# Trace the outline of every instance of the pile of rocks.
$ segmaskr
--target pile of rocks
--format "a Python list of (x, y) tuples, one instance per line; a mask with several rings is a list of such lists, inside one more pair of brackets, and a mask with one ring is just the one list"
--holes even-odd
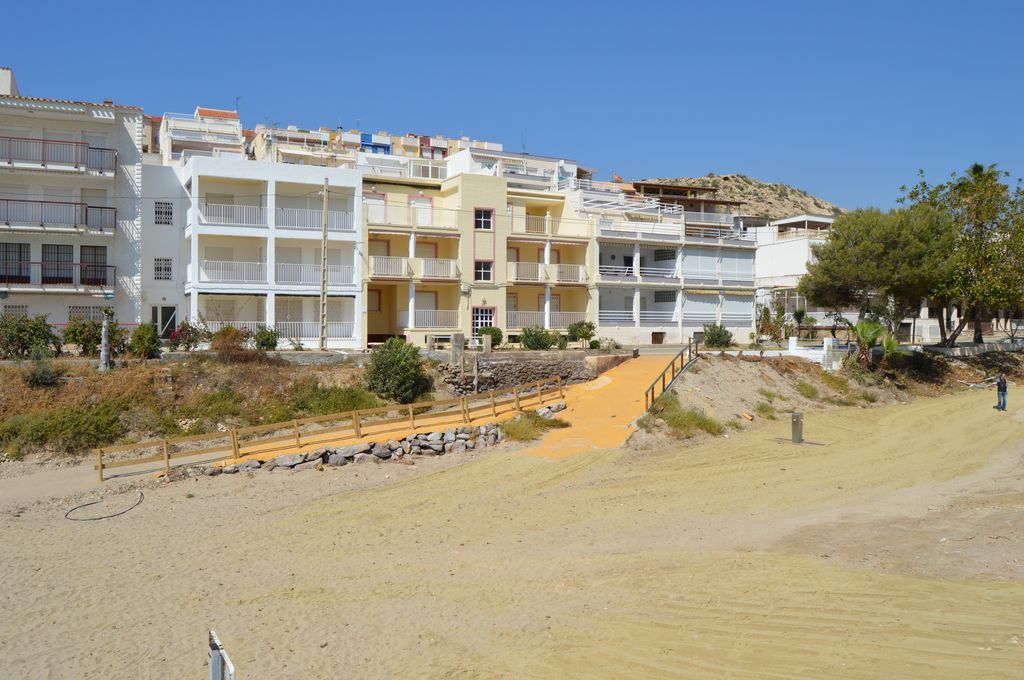
[(502, 441), (502, 434), (496, 423), (472, 427), (467, 426), (426, 433), (412, 434), (401, 440), (391, 440), (338, 447), (321, 447), (307, 452), (281, 455), (265, 463), (255, 460), (247, 460), (239, 464), (222, 467), (203, 467), (189, 468), (186, 473), (193, 476), (202, 474), (210, 476), (256, 470), (261, 468), (265, 470), (301, 470), (343, 466), (352, 463), (359, 464), (401, 460), (407, 456), (431, 456), (464, 453), (468, 450), (493, 446)]

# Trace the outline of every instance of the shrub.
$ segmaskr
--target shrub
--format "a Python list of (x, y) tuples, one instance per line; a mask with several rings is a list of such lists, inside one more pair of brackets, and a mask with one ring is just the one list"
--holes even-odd
[(564, 335), (557, 335), (556, 345), (559, 350), (563, 350), (567, 349), (568, 343), (568, 337)]
[(808, 399), (817, 399), (819, 396), (819, 391), (817, 387), (806, 381), (800, 381), (795, 386), (796, 391), (802, 396)]
[(414, 402), (416, 398), (430, 389), (430, 384), (426, 377), (422, 358), (417, 347), (405, 343), (401, 338), (391, 338), (373, 352), (365, 373), (365, 382), (367, 389), (383, 398), (405, 404)]
[(551, 348), (557, 341), (557, 335), (539, 326), (523, 327), (520, 337), (520, 342), (525, 349), (534, 350), (546, 350)]
[(822, 373), (821, 378), (825, 385), (837, 392), (844, 393), (848, 391), (849, 385), (848, 379), (833, 373)]
[(94, 356), (98, 354), (100, 344), (102, 340), (102, 323), (95, 320), (86, 320), (78, 318), (71, 318), (63, 328), (63, 344), (72, 344), (77, 346), (82, 356)]
[(698, 431), (703, 431), (714, 436), (721, 435), (724, 431), (724, 426), (712, 417), (706, 415), (702, 410), (694, 408), (682, 408), (674, 392), (667, 392), (657, 399), (651, 411), (654, 416), (663, 419), (677, 437), (686, 438), (691, 436)]
[(861, 392), (861, 399), (867, 403), (875, 403), (878, 398), (876, 394), (868, 391)]
[(729, 347), (732, 343), (732, 333), (723, 326), (716, 324), (707, 324), (703, 326), (704, 336), (704, 345), (709, 348), (724, 348)]
[(571, 426), (567, 421), (557, 418), (544, 418), (533, 412), (527, 412), (511, 420), (506, 421), (500, 425), (503, 436), (507, 439), (515, 441), (529, 441), (539, 438), (544, 431), (551, 429), (558, 429)]
[(601, 348), (601, 343), (598, 339), (593, 339), (589, 341), (589, 348), (592, 350), (597, 350)]
[(33, 317), (5, 314), (0, 317), (0, 358), (11, 359), (20, 359), (29, 357), (34, 347), (41, 346), (52, 350), (53, 354), (60, 355), (61, 343), (59, 338), (42, 315)]
[(765, 388), (758, 388), (758, 394), (762, 396), (767, 402), (771, 404), (780, 395)]
[(487, 326), (489, 327), (483, 327), (478, 330), (479, 334), (489, 336), (491, 339), (491, 345), (493, 349), (497, 347), (503, 342), (503, 333), (500, 328)]
[(276, 329), (261, 324), (252, 335), (252, 339), (256, 349), (264, 351), (271, 351), (276, 350), (279, 339), (279, 335)]
[(236, 353), (243, 351), (250, 338), (250, 334), (247, 330), (234, 327), (235, 326), (226, 326), (213, 333), (210, 343), (210, 349), (217, 352)]
[(63, 370), (54, 367), (51, 358), (50, 350), (42, 345), (36, 345), (31, 351), (32, 364), (23, 371), (22, 376), (23, 382), (30, 387), (49, 387), (57, 385), (63, 375)]
[(570, 341), (582, 341), (585, 343), (589, 342), (596, 335), (596, 327), (594, 323), (590, 321), (579, 321), (569, 325), (567, 331)]
[(321, 386), (313, 377), (293, 383), (288, 404), (298, 416), (322, 415), (375, 407), (379, 405), (378, 398), (360, 386), (343, 387)]
[(86, 405), (68, 406), (53, 410), (15, 416), (0, 423), (0, 440), (9, 450), (13, 448), (19, 450), (26, 445), (53, 446), (67, 453), (81, 452), (85, 449), (110, 444), (124, 435), (126, 428), (120, 415), (131, 405), (125, 398), (100, 400)]
[(205, 327), (193, 324), (186, 320), (181, 322), (178, 326), (172, 333), (169, 339), (169, 348), (174, 351), (180, 350), (194, 351), (200, 344), (211, 341), (211, 335)]
[(155, 325), (151, 323), (144, 323), (135, 328), (132, 332), (128, 344), (128, 349), (131, 355), (137, 358), (146, 359), (157, 358), (160, 354), (160, 339)]
[(776, 420), (775, 410), (769, 402), (759, 402), (755, 408), (755, 412), (762, 417), (769, 420)]

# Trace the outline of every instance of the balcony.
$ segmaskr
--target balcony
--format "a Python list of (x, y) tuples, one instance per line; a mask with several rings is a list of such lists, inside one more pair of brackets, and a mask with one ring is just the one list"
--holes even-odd
[(685, 228), (684, 235), (686, 242), (691, 243), (724, 244), (749, 247), (754, 248), (756, 244), (753, 232), (746, 233), (730, 227), (729, 229), (693, 227), (688, 224)]
[[(279, 321), (274, 325), (281, 338), (298, 340), (305, 339), (314, 339), (320, 337), (320, 324), (316, 321)], [(354, 338), (354, 331), (355, 325), (353, 321), (327, 321), (326, 326), (326, 334), (328, 339), (349, 339)]]
[[(278, 208), (276, 212), (276, 228), (285, 229), (322, 230), (323, 211), (315, 209)], [(353, 215), (351, 212), (339, 211), (328, 211), (328, 232), (355, 232)], [(265, 226), (261, 224), (249, 226)]]
[(612, 281), (627, 279), (632, 280), (636, 279), (636, 269), (632, 266), (604, 265), (599, 265), (598, 269), (598, 273), (601, 280)]
[(35, 229), (53, 227), (65, 230), (85, 230), (112, 234), (116, 225), (116, 208), (90, 206), (83, 203), (21, 200), (0, 198), (0, 223), (13, 228)]
[(569, 285), (576, 284), (587, 284), (587, 273), (586, 269), (583, 265), (567, 263), (564, 264), (561, 263), (553, 265), (554, 271), (554, 281), (559, 284)]
[(599, 310), (598, 317), (599, 325), (616, 326), (629, 326), (634, 325), (635, 321), (632, 310), (606, 310)]
[(409, 326), (408, 322), (409, 318), (408, 311), (399, 312), (399, 326), (403, 328), (408, 328), (412, 327), (426, 329), (443, 329), (458, 328), (459, 310), (415, 309), (413, 317), (415, 322), (415, 326)]
[(523, 328), (537, 326), (544, 327), (544, 311), (508, 311), (506, 328)]
[(267, 282), (267, 271), (266, 264), (261, 262), (246, 262), (204, 260), (200, 264), (200, 282), (217, 283), (236, 283), (243, 284)]
[(599, 219), (598, 226), (599, 234), (619, 238), (632, 238), (665, 241), (679, 241), (683, 235), (683, 225), (678, 223), (662, 222), (618, 221), (607, 219)]
[(674, 319), (675, 315), (674, 311), (670, 310), (640, 310), (640, 321), (641, 325), (651, 325), (658, 326), (673, 325), (676, 323)]
[(514, 214), (509, 217), (511, 230), (514, 233), (537, 234), (535, 235), (557, 234), (560, 230), (560, 220), (547, 215)]
[(508, 277), (510, 281), (518, 282), (535, 283), (545, 281), (547, 277), (547, 273), (543, 264), (535, 262), (508, 262)]
[(550, 327), (556, 329), (563, 329), (567, 328), (574, 323), (586, 321), (586, 312), (552, 311), (550, 314)]
[(370, 276), (378, 278), (409, 278), (409, 269), (408, 258), (395, 256), (370, 256), (369, 260), (370, 268)]
[[(321, 282), (322, 269), (320, 265), (306, 264), (278, 263), (276, 267), (276, 284), (320, 286)], [(354, 281), (354, 268), (350, 265), (327, 265), (327, 284), (331, 286), (352, 285)]]
[(38, 262), (5, 260), (0, 262), (0, 288), (5, 290), (42, 291), (50, 289), (57, 289), (63, 291), (101, 291), (113, 289), (116, 278), (115, 266), (99, 265), (66, 262)]
[(675, 268), (649, 267), (639, 267), (639, 273), (642, 280), (645, 279), (652, 282), (659, 282), (668, 279), (678, 279), (679, 277)]
[(204, 224), (249, 227), (267, 227), (266, 209), (261, 206), (256, 206), (225, 204), (217, 204), (201, 202), (199, 209), (199, 221)]
[(683, 213), (686, 224), (707, 224), (725, 226), (733, 226), (735, 219), (735, 214), (727, 213), (687, 212)]
[(0, 137), (0, 163), (12, 167), (41, 168), (66, 171), (88, 171), (100, 173), (111, 173), (116, 169), (117, 153), (114, 149), (94, 147), (82, 142), (77, 142), (15, 137)]
[(458, 278), (457, 261), (453, 259), (427, 258), (417, 258), (421, 266), (420, 277), (428, 279), (436, 279), (453, 280)]

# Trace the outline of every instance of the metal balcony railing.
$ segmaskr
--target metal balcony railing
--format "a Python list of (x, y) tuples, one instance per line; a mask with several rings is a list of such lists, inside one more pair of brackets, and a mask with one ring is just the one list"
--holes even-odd
[(640, 310), (640, 322), (643, 324), (657, 324), (657, 325), (674, 323), (674, 311), (670, 310)]
[(587, 274), (586, 269), (583, 265), (567, 263), (560, 263), (555, 265), (555, 279), (557, 283), (572, 284), (581, 284), (587, 282)]
[(106, 207), (90, 206), (84, 203), (70, 202), (40, 201), (0, 198), (0, 222), (7, 225), (56, 226), (70, 227), (100, 231), (113, 231), (116, 225), (116, 209)]
[(116, 167), (117, 153), (115, 149), (96, 147), (80, 142), (0, 136), (0, 163), (35, 165), (63, 169), (69, 166), (74, 169), (82, 169), (100, 172), (113, 172)]
[(267, 227), (266, 209), (261, 206), (219, 204), (200, 202), (200, 220), (206, 224), (211, 224), (235, 226), (262, 227)]
[(267, 283), (267, 273), (266, 264), (261, 262), (246, 262), (202, 260), (200, 268), (200, 281), (205, 282), (228, 283)]
[(422, 266), (422, 275), (424, 278), (445, 279), (453, 279), (457, 278), (457, 262), (453, 259), (425, 258), (421, 258)]
[(603, 265), (599, 265), (598, 269), (598, 273), (603, 276), (620, 277), (631, 277), (636, 276), (636, 268), (629, 266)]
[(550, 327), (557, 329), (564, 329), (574, 323), (581, 322), (586, 320), (586, 312), (556, 311), (550, 312)]
[[(276, 227), (284, 229), (301, 229), (322, 230), (323, 214), (322, 210), (314, 209), (278, 208), (276, 212)], [(342, 211), (328, 211), (328, 231), (336, 231), (355, 232), (354, 221), (352, 212)]]
[(77, 289), (98, 289), (113, 288), (116, 278), (115, 266), (77, 263), (71, 262), (0, 260), (0, 287), (55, 287)]
[[(319, 286), (321, 282), (321, 275), (322, 269), (320, 265), (308, 264), (276, 263), (276, 282), (280, 284)], [(328, 285), (351, 285), (354, 281), (354, 267), (350, 265), (327, 265)]]
[(546, 279), (546, 272), (542, 263), (532, 262), (508, 262), (509, 275), (509, 279), (513, 281), (530, 282), (538, 282)]
[[(320, 324), (316, 321), (279, 321), (274, 325), (281, 338), (292, 339), (305, 339), (320, 338)], [(328, 338), (335, 339), (354, 338), (354, 321), (327, 321), (326, 326), (326, 334)]]
[(507, 328), (523, 328), (535, 326), (544, 327), (544, 315), (543, 311), (507, 311)]
[(371, 276), (382, 277), (394, 277), (403, 278), (408, 277), (409, 273), (408, 258), (395, 256), (370, 256), (370, 272)]
[(616, 325), (632, 325), (635, 321), (632, 310), (609, 310), (599, 310), (598, 315), (599, 324)]
[(732, 226), (735, 220), (735, 215), (728, 213), (693, 212), (687, 211), (683, 213), (685, 221), (689, 224), (708, 224)]
[(678, 276), (676, 270), (672, 268), (644, 267), (640, 267), (639, 272), (641, 277), (670, 278), (677, 278)]

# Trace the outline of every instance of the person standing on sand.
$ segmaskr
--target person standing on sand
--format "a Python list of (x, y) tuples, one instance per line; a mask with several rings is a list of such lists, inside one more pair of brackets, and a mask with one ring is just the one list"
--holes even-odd
[(998, 379), (996, 380), (997, 396), (997, 401), (996, 410), (1006, 411), (1007, 387), (1007, 382), (1005, 373), (1000, 373)]

